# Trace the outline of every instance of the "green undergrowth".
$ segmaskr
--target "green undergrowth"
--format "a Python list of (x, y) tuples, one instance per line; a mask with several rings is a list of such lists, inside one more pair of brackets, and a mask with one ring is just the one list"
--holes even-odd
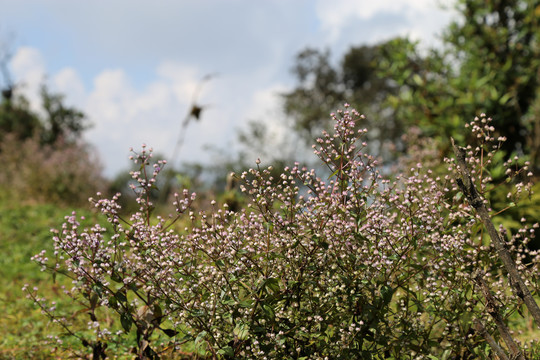
[[(51, 228), (60, 226), (64, 215), (69, 213), (69, 209), (50, 204), (44, 204), (20, 203), (4, 193), (0, 197), (0, 265), (0, 308), (4, 309), (0, 321), (0, 359), (49, 358), (60, 358), (61, 354), (55, 354), (55, 348), (46, 341), (51, 329), (51, 323), (32, 302), (26, 298), (21, 289), (25, 284), (42, 289), (51, 297), (60, 299), (58, 293), (61, 285), (59, 281), (66, 283), (65, 279), (58, 279), (55, 286), (51, 287), (52, 279), (50, 274), (41, 271), (29, 258), (43, 249), (52, 250)], [(81, 212), (92, 218), (94, 216), (87, 210)], [(64, 305), (62, 301), (57, 305)]]

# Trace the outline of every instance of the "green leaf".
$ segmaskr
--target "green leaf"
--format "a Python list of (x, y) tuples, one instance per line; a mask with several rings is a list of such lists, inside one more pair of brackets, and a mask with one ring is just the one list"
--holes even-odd
[(160, 323), (163, 322), (164, 317), (163, 316), (162, 310), (159, 304), (155, 303), (153, 307), (154, 319), (158, 324), (162, 324)]
[(171, 329), (161, 329), (167, 336), (172, 337), (176, 336), (179, 332), (175, 330)]
[(389, 304), (391, 300), (395, 290), (390, 287), (385, 285), (381, 289), (381, 294), (385, 305)]
[(330, 179), (331, 179), (331, 178), (336, 176), (340, 171), (339, 167), (338, 169), (337, 169), (327, 178)]
[(110, 296), (108, 299), (108, 303), (109, 307), (113, 309), (117, 309), (118, 307), (118, 302), (116, 297), (114, 296)]
[(266, 316), (272, 320), (273, 322), (275, 319), (275, 313), (273, 309), (273, 308), (266, 304), (262, 306), (264, 312)]
[(194, 310), (191, 312), (191, 316), (196, 317), (202, 317), (206, 315), (206, 312), (202, 310)]
[(90, 306), (93, 310), (95, 308), (98, 302), (99, 298), (97, 294), (96, 293), (92, 293), (90, 297)]
[(448, 349), (444, 351), (442, 356), (441, 360), (445, 360), (449, 359), (452, 352), (450, 349)]
[(252, 307), (253, 303), (253, 300), (251, 299), (246, 299), (240, 302), (239, 301), (239, 306), (244, 308), (248, 308)]
[(234, 358), (234, 352), (231, 346), (226, 346), (222, 348), (216, 352), (221, 355), (224, 355), (232, 358), (233, 356)]
[(119, 272), (114, 271), (111, 276), (110, 279), (118, 283), (123, 283), (123, 280), (118, 273)]
[(125, 294), (125, 289), (121, 289), (115, 294), (115, 298), (119, 301), (118, 302), (122, 303), (126, 303), (127, 301), (126, 292)]
[(507, 93), (505, 94), (499, 98), (499, 104), (504, 105), (509, 101), (512, 96), (512, 94), (511, 93)]
[(240, 340), (244, 340), (248, 338), (249, 334), (249, 327), (248, 325), (243, 323), (238, 323), (240, 324), (237, 324), (233, 331), (233, 334)]
[(94, 285), (92, 289), (94, 289), (93, 290), (97, 296), (101, 297), (103, 293), (103, 285), (100, 283), (98, 283)]
[(237, 302), (234, 299), (228, 296), (226, 296), (221, 302), (222, 304), (231, 306), (232, 305), (233, 305)]
[(199, 344), (202, 340), (203, 341), (207, 334), (207, 332), (205, 331), (201, 331), (197, 336), (194, 341), (195, 344)]
[(126, 333), (129, 333), (130, 330), (133, 322), (132, 318), (130, 314), (126, 312), (124, 312), (121, 314), (120, 321), (121, 319), (121, 324), (123, 328)]
[(220, 259), (215, 261), (215, 265), (220, 268), (224, 267), (224, 263), (223, 260)]
[(268, 278), (270, 279), (266, 279), (264, 286), (273, 293), (275, 294), (279, 292), (280, 288), (279, 284), (279, 280), (276, 278)]
[(413, 81), (416, 85), (420, 86), (424, 85), (424, 81), (423, 80), (418, 74), (414, 74), (413, 77)]

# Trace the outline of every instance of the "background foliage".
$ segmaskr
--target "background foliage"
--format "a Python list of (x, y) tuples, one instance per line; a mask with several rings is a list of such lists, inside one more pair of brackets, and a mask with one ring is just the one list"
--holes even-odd
[(540, 2), (533, 0), (495, 0), (491, 1), (463, 0), (455, 4), (459, 16), (443, 33), (441, 46), (431, 49), (405, 38), (397, 38), (376, 45), (354, 47), (342, 56), (339, 66), (332, 64), (328, 53), (313, 49), (307, 49), (298, 55), (293, 71), (298, 80), (298, 87), (291, 92), (284, 94), (285, 108), (295, 127), (311, 137), (321, 128), (328, 126), (328, 114), (345, 100), (366, 114), (370, 129), (377, 129), (382, 141), (394, 143), (398, 150), (406, 152), (408, 147), (396, 145), (404, 129), (419, 128), (423, 137), (435, 137), (441, 159), (450, 153), (449, 138), (453, 137), (462, 143), (464, 139), (463, 124), (483, 112), (493, 117), (495, 127), (508, 138), (504, 149), (509, 153), (528, 154), (533, 164), (538, 164), (538, 92), (540, 63), (539, 26)]

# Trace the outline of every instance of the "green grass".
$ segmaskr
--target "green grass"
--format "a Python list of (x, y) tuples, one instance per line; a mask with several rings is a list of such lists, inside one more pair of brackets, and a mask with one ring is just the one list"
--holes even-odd
[[(70, 213), (71, 209), (63, 208), (49, 204), (21, 204), (11, 197), (4, 194), (0, 199), (0, 286), (2, 290), (0, 294), (0, 309), (4, 309), (0, 319), (0, 359), (39, 359), (62, 358), (62, 354), (47, 342), (47, 336), (55, 328), (34, 304), (26, 296), (21, 289), (25, 284), (29, 284), (31, 288), (35, 286), (40, 289), (40, 294), (49, 298), (58, 298), (59, 283), (54, 284), (51, 275), (45, 272), (41, 272), (39, 267), (34, 263), (30, 261), (31, 256), (45, 249), (52, 255), (52, 238), (49, 229), (61, 227), (64, 216)], [(94, 217), (87, 209), (82, 212), (89, 217)]]

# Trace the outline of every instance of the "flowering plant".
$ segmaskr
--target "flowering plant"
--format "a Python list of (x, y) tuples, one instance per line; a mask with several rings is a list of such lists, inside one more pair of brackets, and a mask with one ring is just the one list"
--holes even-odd
[[(521, 308), (522, 300), (511, 292), (496, 249), (489, 244), (473, 207), (465, 200), (454, 176), (438, 177), (420, 164), (391, 179), (383, 176), (376, 158), (365, 153), (364, 129), (358, 128), (364, 117), (348, 107), (332, 115), (335, 121), (334, 134), (324, 133), (313, 149), (330, 174), (327, 179), (295, 162), (278, 177), (272, 177), (272, 168), (257, 166), (239, 176), (249, 206), (236, 212), (212, 202), (212, 211), (194, 213), (190, 207), (196, 196), (185, 190), (175, 196), (175, 214), (168, 218), (152, 215), (151, 192), (166, 161), (152, 162), (152, 151), (145, 147), (132, 158), (140, 165), (140, 171), (132, 173), (140, 209), (128, 218), (122, 217), (117, 197), (90, 199), (111, 225), (83, 228), (75, 214), (68, 216), (61, 230), (54, 230), (55, 260), (51, 262), (43, 252), (33, 258), (45, 268), (71, 276), (75, 286), (65, 291), (90, 314), (94, 339), (78, 334), (66, 318), (56, 314), (34, 290), (27, 292), (49, 316), (92, 349), (95, 358), (106, 357), (106, 345), (115, 337), (134, 335), (134, 351), (139, 359), (157, 359), (167, 346), (179, 350), (188, 346), (193, 352), (212, 359), (284, 359), (415, 358), (419, 359), (490, 358), (495, 351), (486, 339), (488, 335), (498, 341), (497, 322), (477, 280), (481, 270), (484, 285), (500, 305), (497, 310), (506, 319)], [(480, 146), (467, 148), (466, 160), (473, 173), (472, 181), (483, 195), (489, 190), (488, 168), (502, 138), (494, 139), (488, 119), (484, 116), (472, 122), (474, 133), (479, 134)], [(526, 248), (535, 231), (524, 225), (517, 234), (507, 234), (505, 241), (523, 276), (536, 294), (539, 282), (540, 256)], [(108, 325), (121, 324), (121, 331), (113, 333), (100, 318), (99, 308), (107, 308), (115, 320)], [(529, 184), (518, 182), (510, 196), (517, 199), (529, 189)], [(158, 333), (172, 338), (168, 344), (160, 345)], [(457, 164), (448, 160), (450, 173), (457, 173)], [(483, 332), (474, 327), (481, 323)]]

